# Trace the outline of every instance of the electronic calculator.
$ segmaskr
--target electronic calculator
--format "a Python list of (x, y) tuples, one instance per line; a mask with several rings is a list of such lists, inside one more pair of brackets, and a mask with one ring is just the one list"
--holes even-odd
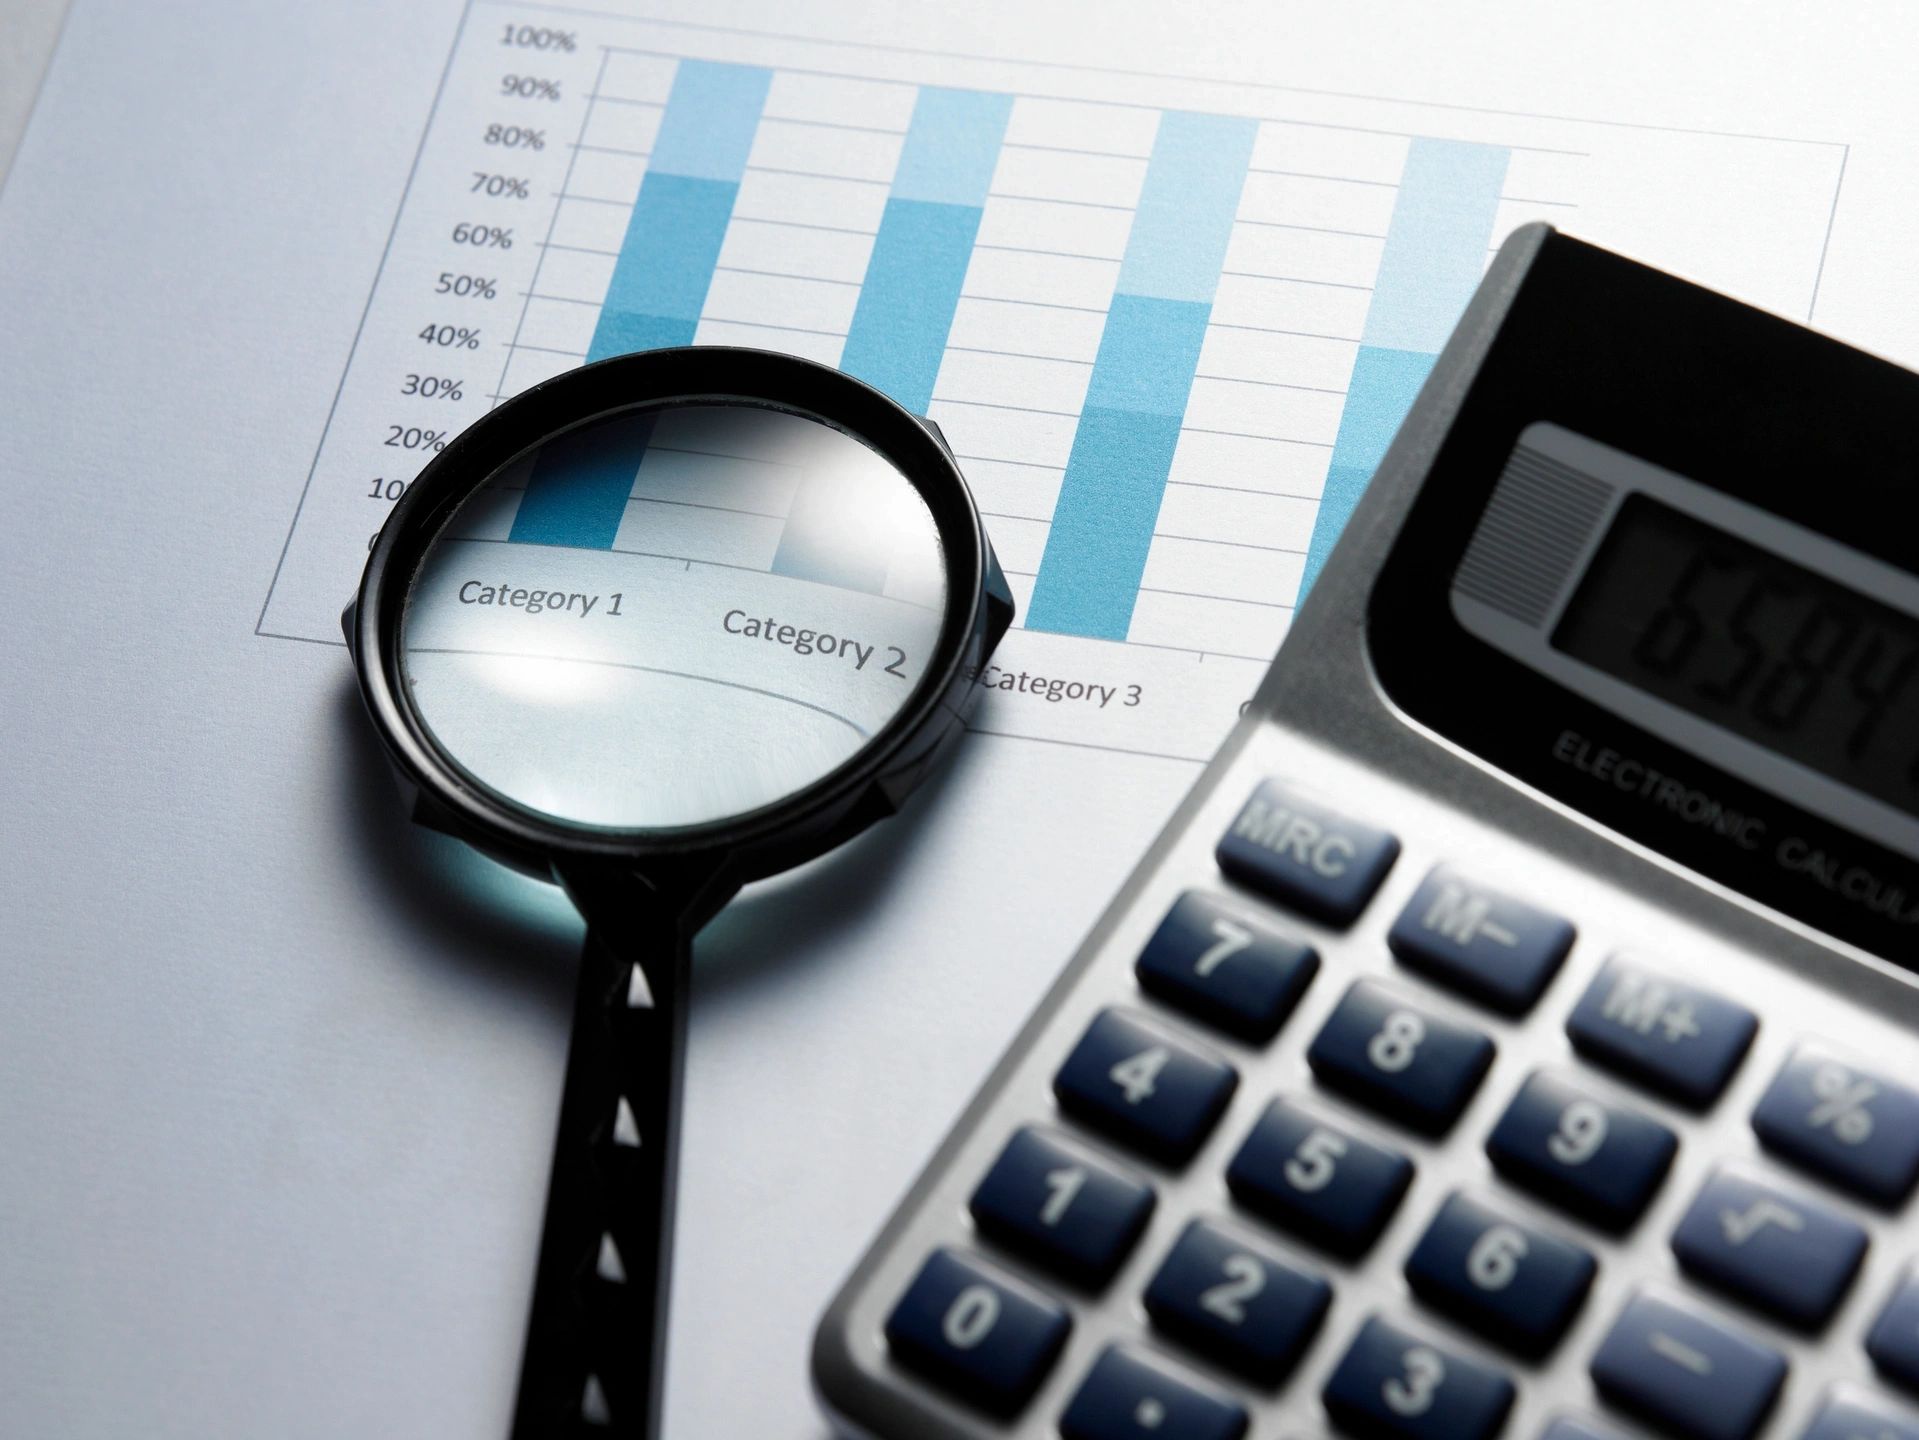
[(840, 1293), (815, 1340), (816, 1387), (843, 1432), (883, 1440), (1359, 1437), (1919, 1440), (1919, 1064), (1919, 449), (1919, 377), (1775, 318), (1539, 226), (1504, 244), (1243, 719)]

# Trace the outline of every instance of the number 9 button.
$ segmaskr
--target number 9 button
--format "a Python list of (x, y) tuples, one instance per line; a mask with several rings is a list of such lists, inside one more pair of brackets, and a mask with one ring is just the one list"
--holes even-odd
[(1621, 1232), (1636, 1222), (1666, 1176), (1677, 1148), (1676, 1136), (1663, 1125), (1634, 1110), (1600, 1101), (1568, 1081), (1539, 1071), (1528, 1078), (1488, 1138), (1487, 1152), (1495, 1167), (1516, 1184), (1603, 1227)]

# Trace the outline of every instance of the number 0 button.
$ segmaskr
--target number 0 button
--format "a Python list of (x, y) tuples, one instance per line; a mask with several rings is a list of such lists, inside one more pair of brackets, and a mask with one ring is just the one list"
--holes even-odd
[(1491, 1063), (1495, 1045), (1485, 1034), (1405, 1003), (1385, 987), (1369, 980), (1355, 981), (1310, 1046), (1307, 1061), (1321, 1082), (1427, 1134), (1440, 1134), (1453, 1123), (1473, 1095)]
[(1058, 1101), (1067, 1112), (1162, 1162), (1177, 1165), (1189, 1160), (1216, 1124), (1237, 1084), (1237, 1073), (1222, 1060), (1183, 1043), (1131, 1015), (1109, 1008), (1098, 1015), (1060, 1070), (1053, 1084)]
[(1442, 1349), (1378, 1317), (1367, 1320), (1328, 1383), (1322, 1399), (1336, 1424), (1353, 1434), (1381, 1440), (1490, 1440), (1501, 1428), (1516, 1396), (1511, 1382), (1487, 1366)]
[(1072, 1322), (1061, 1307), (998, 1276), (979, 1263), (942, 1248), (930, 1256), (886, 1322), (885, 1333), (892, 1351), (902, 1362), (961, 1399), (1001, 1416), (1011, 1416), (1029, 1400), (1058, 1358)]

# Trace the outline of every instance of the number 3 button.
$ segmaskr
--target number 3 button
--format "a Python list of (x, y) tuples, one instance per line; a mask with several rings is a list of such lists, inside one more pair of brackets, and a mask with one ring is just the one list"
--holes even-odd
[(1376, 1317), (1366, 1322), (1326, 1386), (1322, 1400), (1338, 1427), (1350, 1433), (1387, 1440), (1490, 1440), (1500, 1430), (1516, 1396), (1512, 1383), (1490, 1368), (1424, 1341), (1402, 1329)]
[(1181, 1042), (1129, 1014), (1109, 1008), (1098, 1015), (1057, 1074), (1053, 1087), (1060, 1103), (1071, 1115), (1168, 1164), (1181, 1165), (1191, 1158), (1217, 1122), (1237, 1084), (1237, 1074), (1226, 1062)]

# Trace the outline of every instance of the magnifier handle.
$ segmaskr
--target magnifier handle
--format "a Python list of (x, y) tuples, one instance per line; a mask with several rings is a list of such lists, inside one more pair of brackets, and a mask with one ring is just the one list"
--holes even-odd
[(516, 1405), (513, 1440), (542, 1440), (572, 1435), (652, 1440), (658, 1435), (664, 1369), (685, 1024), (684, 992), (690, 948), (670, 924), (660, 926), (660, 949), (636, 958), (629, 947), (589, 928), (582, 962), (535, 1288)]

